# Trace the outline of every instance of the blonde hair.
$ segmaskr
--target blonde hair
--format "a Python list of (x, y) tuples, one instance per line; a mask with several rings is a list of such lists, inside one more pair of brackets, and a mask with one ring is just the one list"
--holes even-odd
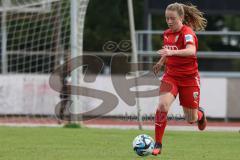
[(183, 25), (184, 24), (189, 26), (195, 31), (200, 31), (205, 30), (205, 29), (207, 25), (207, 20), (203, 17), (203, 13), (197, 9), (197, 7), (191, 4), (185, 5), (187, 4), (177, 3), (173, 3), (169, 5), (168, 5), (166, 9), (166, 10), (177, 11), (178, 15), (184, 17)]

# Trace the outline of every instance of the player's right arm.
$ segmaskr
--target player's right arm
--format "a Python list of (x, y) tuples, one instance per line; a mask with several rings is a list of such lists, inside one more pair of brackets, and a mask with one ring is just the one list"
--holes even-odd
[(157, 75), (161, 69), (163, 65), (164, 65), (166, 60), (166, 56), (162, 56), (158, 62), (153, 66), (153, 71), (155, 75)]
[[(164, 66), (166, 60), (166, 56), (161, 56), (161, 57), (157, 63), (153, 66), (153, 71), (155, 75), (157, 75), (161, 69), (162, 67), (163, 66)], [(167, 40), (168, 42), (168, 36), (167, 38), (166, 33), (170, 30), (166, 30), (166, 32), (165, 30), (162, 39), (163, 37), (163, 47), (166, 43)], [(158, 52), (161, 50), (156, 51)]]

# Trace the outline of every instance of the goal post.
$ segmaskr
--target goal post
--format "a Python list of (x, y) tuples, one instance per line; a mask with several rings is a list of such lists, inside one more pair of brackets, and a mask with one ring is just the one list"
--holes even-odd
[[(82, 1), (76, 0), (71, 0), (71, 59), (75, 58), (78, 56), (82, 56), (83, 54), (83, 35), (84, 25), (86, 10), (88, 8), (84, 7), (87, 6), (88, 2), (88, 0), (80, 0)], [(72, 85), (73, 87), (79, 85), (80, 79), (82, 76), (82, 71), (78, 69), (79, 70), (76, 69), (71, 72)], [(73, 103), (72, 103), (71, 107), (71, 111), (75, 113), (77, 113), (77, 108), (83, 108), (83, 106), (80, 101), (77, 95), (73, 95), (73, 93), (71, 97)], [(77, 116), (72, 116), (71, 119), (71, 123), (74, 123), (80, 121), (76, 118), (81, 118)], [(81, 10), (81, 12), (78, 11)], [(83, 18), (78, 18), (81, 17)]]

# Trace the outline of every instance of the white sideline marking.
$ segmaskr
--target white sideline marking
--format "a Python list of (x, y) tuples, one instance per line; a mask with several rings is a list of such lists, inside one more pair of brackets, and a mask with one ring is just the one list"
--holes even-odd
[[(138, 129), (138, 126), (134, 125), (86, 125), (86, 127), (93, 128), (100, 128), (117, 129)], [(210, 131), (214, 132), (215, 131), (217, 132), (222, 131), (227, 132), (240, 132), (240, 127), (224, 127), (211, 126), (207, 127), (205, 131)], [(197, 127), (195, 126), (168, 126), (167, 125), (166, 130), (173, 131), (199, 131)], [(143, 129), (146, 130), (154, 130), (154, 126), (143, 126)]]
[[(17, 127), (62, 127), (65, 125), (63, 124), (38, 124), (20, 123), (22, 124), (16, 123), (0, 123), (0, 126)], [(112, 129), (138, 129), (138, 126), (136, 125), (100, 125), (88, 124), (84, 124), (85, 127), (92, 128)], [(239, 132), (240, 134), (240, 127), (226, 126), (219, 126), (221, 127), (213, 126), (207, 126), (206, 130), (204, 131), (218, 132), (222, 131), (223, 132)], [(166, 127), (166, 130), (171, 131), (199, 131), (197, 127), (195, 126), (172, 126), (172, 125)], [(154, 126), (144, 125), (143, 124), (143, 129), (146, 130), (154, 130)]]

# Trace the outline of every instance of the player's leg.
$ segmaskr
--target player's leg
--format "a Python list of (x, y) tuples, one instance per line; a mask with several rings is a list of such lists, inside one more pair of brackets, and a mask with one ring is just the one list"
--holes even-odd
[(203, 108), (199, 107), (200, 93), (200, 89), (198, 86), (195, 86), (191, 87), (180, 87), (179, 90), (179, 95), (180, 103), (183, 107), (184, 112), (187, 122), (191, 124), (197, 122), (198, 122), (198, 126), (199, 130), (204, 130), (206, 127), (207, 121), (204, 112)]
[(198, 123), (198, 126), (199, 130), (204, 130), (206, 128), (207, 122), (207, 121), (203, 108), (200, 107), (196, 109), (194, 109), (191, 107), (183, 107), (184, 112), (186, 120), (188, 121), (188, 123), (192, 124), (196, 122)]
[(183, 106), (183, 109), (186, 121), (191, 124), (195, 123), (196, 121), (197, 123), (198, 117), (198, 109), (190, 108), (189, 106), (185, 106), (184, 108)]
[(168, 91), (169, 87), (169, 83), (163, 82), (160, 87), (160, 92), (159, 103), (156, 111), (155, 118), (155, 147), (152, 154), (155, 155), (157, 155), (161, 153), (162, 145), (162, 140), (167, 123), (167, 114), (169, 110), (171, 105), (175, 99), (176, 96), (178, 92), (177, 93), (177, 88), (175, 84), (173, 82), (171, 85), (171, 89), (167, 92), (166, 93), (166, 88)]
[(175, 99), (175, 96), (171, 93), (166, 93), (162, 95), (160, 95), (159, 102), (155, 117), (155, 149), (154, 149), (152, 154), (155, 155), (160, 154), (161, 152), (162, 144), (162, 140), (165, 130), (167, 123), (167, 114), (172, 103)]

